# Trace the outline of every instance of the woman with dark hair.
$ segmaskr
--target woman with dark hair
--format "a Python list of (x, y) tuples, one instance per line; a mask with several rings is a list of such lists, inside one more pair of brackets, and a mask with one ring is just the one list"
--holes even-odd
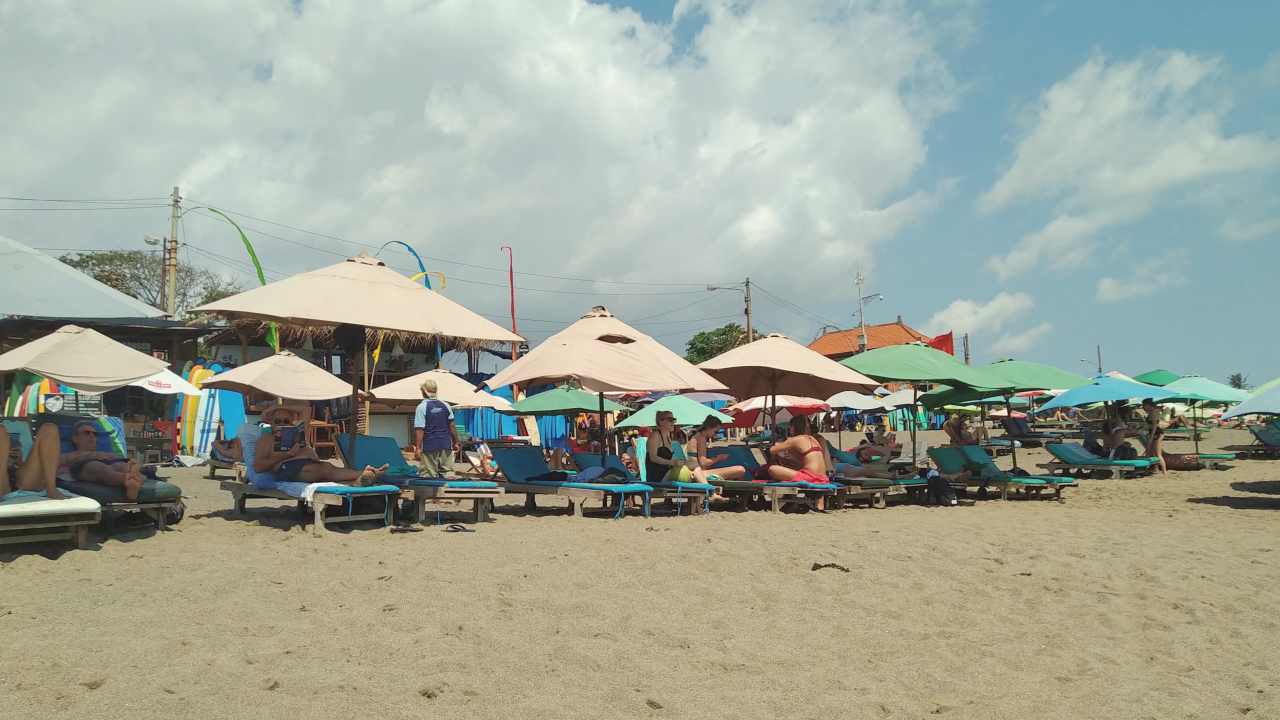
[(747, 469), (740, 465), (712, 468), (719, 462), (729, 457), (725, 454), (710, 455), (710, 443), (722, 426), (722, 422), (713, 415), (708, 415), (694, 431), (690, 441), (693, 447), (692, 457), (696, 463), (692, 473), (699, 482), (708, 482), (707, 476), (714, 474), (719, 479), (725, 481), (741, 480), (748, 475)]

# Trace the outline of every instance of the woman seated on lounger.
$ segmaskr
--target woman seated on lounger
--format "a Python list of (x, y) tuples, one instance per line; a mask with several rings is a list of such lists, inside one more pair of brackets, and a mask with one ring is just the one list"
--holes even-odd
[(656, 418), (657, 425), (648, 438), (645, 459), (645, 479), (654, 482), (690, 480), (691, 476), (683, 460), (675, 459), (673, 449), (675, 430), (675, 419), (673, 413), (666, 411), (660, 411)]
[(38, 430), (26, 459), (15, 465), (9, 463), (11, 447), (10, 434), (0, 426), (0, 499), (12, 492), (21, 491), (38, 493), (43, 492), (50, 499), (61, 499), (65, 497), (57, 488), (56, 479), (59, 457), (60, 439), (57, 427), (51, 423), (45, 423)]
[(694, 431), (690, 440), (693, 450), (692, 458), (694, 463), (693, 476), (699, 482), (708, 482), (708, 476), (713, 475), (724, 481), (735, 481), (745, 479), (750, 472), (743, 466), (737, 465), (722, 467), (713, 467), (718, 463), (728, 458), (728, 454), (716, 453), (710, 447), (710, 443), (722, 427), (722, 422), (713, 415), (708, 415)]
[(340, 468), (319, 459), (314, 449), (306, 445), (300, 436), (289, 448), (277, 450), (277, 446), (287, 428), (296, 427), (300, 421), (300, 415), (294, 410), (284, 406), (277, 406), (263, 414), (263, 420), (270, 425), (258, 440), (253, 461), (254, 472), (271, 473), (277, 482), (290, 482), (313, 483), (325, 482), (368, 485), (376, 483), (377, 479), (388, 469), (387, 464), (380, 467), (365, 466), (362, 470)]
[(791, 420), (792, 436), (770, 446), (769, 455), (774, 460), (763, 468), (769, 479), (776, 482), (802, 482), (818, 484), (829, 483), (828, 469), (832, 464), (824, 445), (811, 434), (808, 420), (804, 415)]
[(59, 459), (59, 472), (65, 472), (78, 481), (122, 488), (126, 501), (135, 501), (144, 481), (140, 468), (136, 462), (122, 457), (114, 453), (97, 450), (98, 425), (88, 421), (80, 421), (73, 426), (71, 443), (75, 450), (61, 455)]

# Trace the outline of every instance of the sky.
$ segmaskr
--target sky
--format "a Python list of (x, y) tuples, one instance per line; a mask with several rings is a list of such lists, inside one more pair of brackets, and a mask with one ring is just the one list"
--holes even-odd
[[(1158, 367), (1224, 380), (1238, 370), (1256, 384), (1280, 375), (1271, 291), (1280, 250), (1280, 52), (1274, 38), (1280, 4), (1245, 2), (930, 2), (473, 0), (371, 3), (199, 0), (169, 6), (0, 1), (1, 93), (0, 234), (49, 251), (147, 248), (142, 238), (169, 233), (164, 196), (177, 184), (183, 193), (182, 259), (256, 283), (235, 230), (198, 206), (227, 210), (245, 228), (272, 280), (398, 240), (411, 244), (446, 281), (440, 291), (476, 311), (509, 324), (505, 244), (515, 257), (518, 330), (534, 345), (598, 303), (677, 350), (697, 331), (742, 319), (742, 294), (705, 288), (752, 279), (755, 327), (809, 342), (825, 327), (856, 324), (856, 272), (866, 276), (867, 322), (903, 321), (929, 333), (969, 333), (975, 363), (1014, 357), (1092, 373), (1099, 345), (1106, 370), (1136, 373)], [(379, 256), (408, 274), (417, 264), (394, 245)]]

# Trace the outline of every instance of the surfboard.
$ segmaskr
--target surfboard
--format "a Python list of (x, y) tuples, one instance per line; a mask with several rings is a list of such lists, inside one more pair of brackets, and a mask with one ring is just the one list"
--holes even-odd
[[(201, 397), (195, 427), (193, 447), (193, 455), (207, 458), (213, 441), (216, 437), (219, 419), (219, 391), (212, 389), (202, 389)], [(201, 380), (201, 384), (209, 378), (221, 372), (222, 366), (215, 363), (205, 370), (205, 376)]]
[(245, 405), (243, 395), (238, 392), (229, 390), (219, 390), (219, 411), (221, 415), (224, 439), (228, 440), (236, 438), (241, 427), (246, 421)]
[[(181, 439), (180, 446), (183, 453), (189, 454), (193, 445), (194, 435), (195, 417), (199, 404), (200, 396), (187, 396), (184, 400), (181, 423)], [(202, 379), (199, 374), (204, 370), (202, 365), (193, 365), (189, 374), (188, 381), (198, 388)]]

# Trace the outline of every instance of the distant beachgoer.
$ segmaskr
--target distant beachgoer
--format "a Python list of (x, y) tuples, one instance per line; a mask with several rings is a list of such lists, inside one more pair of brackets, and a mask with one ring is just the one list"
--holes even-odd
[(966, 426), (966, 419), (961, 413), (952, 413), (944, 424), (942, 429), (949, 439), (952, 445), (975, 445), (978, 443)]
[(377, 467), (367, 466), (361, 470), (340, 468), (319, 459), (314, 449), (308, 446), (300, 438), (289, 448), (277, 449), (286, 428), (295, 427), (300, 421), (300, 415), (294, 410), (284, 406), (277, 406), (263, 414), (263, 421), (271, 426), (263, 430), (256, 447), (253, 468), (256, 472), (271, 473), (277, 482), (296, 482), (309, 483), (330, 482), (342, 484), (373, 484), (388, 469), (387, 464)]
[(1148, 457), (1155, 458), (1162, 474), (1167, 474), (1167, 465), (1162, 450), (1162, 441), (1165, 429), (1161, 422), (1159, 409), (1153, 399), (1143, 399), (1142, 406), (1147, 414), (1147, 433), (1144, 439), (1145, 453)]
[(414, 430), (415, 450), (427, 475), (431, 477), (444, 477), (452, 472), (454, 455), (461, 446), (451, 407), (437, 398), (437, 382), (431, 378), (422, 382), (420, 389), (423, 399), (415, 410), (413, 426)]
[(74, 424), (71, 442), (75, 450), (62, 454), (59, 459), (60, 471), (64, 468), (71, 477), (78, 481), (122, 488), (126, 500), (135, 501), (144, 479), (137, 463), (114, 453), (97, 451), (97, 425), (89, 421), (82, 421)]
[(873, 433), (871, 444), (877, 446), (891, 448), (899, 448), (900, 446), (896, 439), (896, 433), (889, 432), (884, 425), (877, 425)]
[(13, 491), (44, 492), (49, 499), (62, 499), (66, 497), (57, 489), (56, 478), (59, 462), (60, 439), (57, 427), (51, 423), (45, 423), (39, 429), (33, 439), (32, 447), (25, 460), (15, 465), (9, 463), (11, 445), (9, 433), (0, 427), (0, 499)]
[(243, 462), (243, 449), (238, 437), (233, 439), (222, 441), (216, 441), (212, 444), (210, 454), (213, 459), (225, 463)]

